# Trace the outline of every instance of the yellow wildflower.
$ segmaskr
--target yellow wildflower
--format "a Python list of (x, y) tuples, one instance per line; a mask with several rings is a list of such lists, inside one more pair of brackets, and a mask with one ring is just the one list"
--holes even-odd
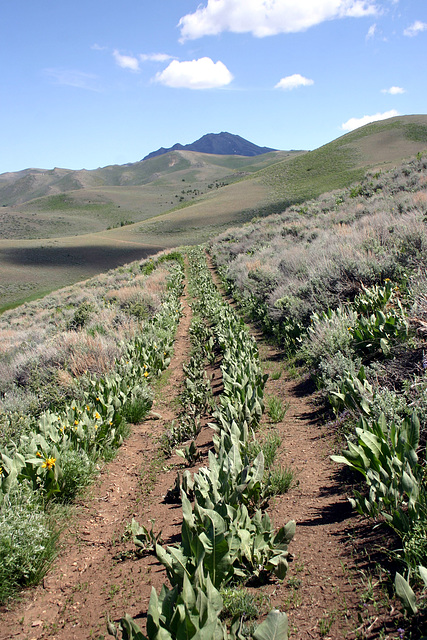
[(143, 375), (145, 376), (143, 377), (148, 377), (148, 375), (149, 375), (147, 371), (146, 372), (145, 371)]
[(56, 458), (50, 457), (51, 458), (46, 458), (42, 465), (42, 468), (45, 468), (49, 470), (53, 468), (54, 467), (56, 462)]
[(41, 453), (37, 451), (36, 453), (36, 457), (40, 457), (41, 459), (42, 455)]
[(96, 410), (95, 415), (95, 419), (101, 419), (101, 416), (100, 415)]
[(78, 425), (79, 423), (78, 419), (77, 421), (76, 419), (74, 422), (74, 425)]

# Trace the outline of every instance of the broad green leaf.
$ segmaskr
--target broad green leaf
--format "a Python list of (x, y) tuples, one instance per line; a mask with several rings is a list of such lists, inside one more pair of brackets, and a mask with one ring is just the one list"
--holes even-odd
[(160, 611), (159, 602), (156, 591), (154, 587), (152, 587), (150, 599), (148, 608), (147, 617), (147, 631), (149, 638), (154, 638), (160, 626)]
[(427, 568), (421, 565), (418, 566), (418, 567), (420, 575), (426, 587), (427, 587)]
[(121, 619), (120, 624), (120, 628), (122, 632), (122, 636), (123, 640), (147, 640), (146, 636), (142, 633), (139, 627), (127, 613), (124, 618)]
[(253, 635), (253, 640), (288, 640), (288, 621), (286, 613), (281, 612), (277, 610), (273, 610), (268, 615), (264, 622), (260, 625), (257, 628)]
[(395, 585), (396, 593), (398, 597), (402, 603), (405, 609), (415, 615), (418, 610), (416, 604), (416, 600), (415, 595), (412, 589), (407, 581), (401, 574), (397, 572), (395, 578)]

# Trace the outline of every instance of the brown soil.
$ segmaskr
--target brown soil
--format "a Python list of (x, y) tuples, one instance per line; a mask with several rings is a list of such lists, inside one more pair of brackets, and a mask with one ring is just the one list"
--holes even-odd
[[(76, 506), (76, 512), (64, 534), (61, 553), (41, 585), (22, 594), (21, 601), (0, 609), (0, 640), (25, 639), (80, 640), (107, 636), (106, 619), (118, 620), (126, 611), (144, 628), (151, 587), (159, 589), (166, 580), (165, 572), (153, 555), (135, 558), (133, 543), (122, 537), (133, 517), (149, 528), (151, 519), (155, 519), (154, 532), (162, 531), (162, 542), (169, 544), (178, 540), (182, 518), (180, 505), (164, 502), (164, 496), (173, 485), (181, 460), (177, 455), (165, 461), (160, 454), (158, 439), (179, 411), (178, 395), (183, 381), (182, 364), (189, 356), (188, 329), (192, 313), (184, 295), (184, 314), (178, 330), (173, 361), (158, 390), (153, 415), (135, 428), (112, 462), (104, 466), (96, 482)], [(264, 416), (259, 437), (265, 437), (270, 429), (277, 431), (282, 439), (280, 463), (295, 470), (295, 482), (289, 493), (271, 501), (269, 512), (277, 527), (294, 518), (297, 522), (297, 533), (289, 548), (293, 557), (285, 582), (273, 581), (256, 589), (266, 596), (270, 604), (288, 612), (291, 637), (300, 640), (358, 638), (397, 638), (394, 610), (383, 594), (380, 602), (368, 574), (371, 556), (370, 529), (363, 520), (352, 513), (337, 468), (328, 458), (335, 444), (316, 402), (316, 395), (305, 380), (295, 381), (283, 371), (278, 379), (268, 378), (266, 396), (276, 395), (289, 405), (284, 420), (274, 425)], [(282, 355), (258, 336), (264, 369), (271, 374), (282, 370)], [(211, 434), (205, 427), (197, 441), (204, 455), (210, 446)], [(362, 543), (356, 554), (355, 539)], [(213, 370), (214, 382), (218, 384), (218, 374)], [(360, 548), (368, 550), (362, 558)]]

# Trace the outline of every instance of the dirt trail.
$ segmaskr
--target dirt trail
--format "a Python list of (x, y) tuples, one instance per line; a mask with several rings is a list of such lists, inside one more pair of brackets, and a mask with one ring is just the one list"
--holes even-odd
[[(137, 559), (130, 553), (135, 546), (121, 537), (133, 517), (146, 526), (153, 517), (155, 532), (162, 530), (163, 542), (167, 544), (178, 540), (182, 518), (181, 505), (165, 504), (163, 497), (174, 482), (179, 458), (159, 459), (157, 439), (180, 410), (177, 399), (183, 380), (182, 363), (188, 358), (191, 312), (184, 294), (184, 314), (179, 325), (173, 358), (164, 385), (157, 394), (158, 399), (153, 409), (161, 418), (153, 417), (134, 427), (133, 433), (120, 449), (116, 458), (103, 469), (94, 485), (76, 507), (77, 512), (63, 541), (63, 550), (41, 585), (23, 595), (22, 601), (0, 611), (0, 640), (82, 640), (107, 637), (106, 616), (116, 621), (126, 612), (133, 616), (143, 628), (152, 585), (158, 590), (165, 581), (165, 572), (152, 555)], [(318, 414), (315, 402), (316, 397), (303, 382), (297, 383), (283, 372), (278, 379), (268, 378), (266, 396), (276, 395), (289, 406), (283, 421), (274, 425), (264, 416), (260, 436), (273, 429), (282, 437), (281, 463), (294, 469), (296, 482), (289, 493), (272, 501), (268, 511), (277, 527), (294, 518), (297, 522), (297, 533), (289, 548), (293, 556), (285, 582), (274, 581), (257, 589), (266, 595), (272, 605), (288, 612), (291, 637), (300, 640), (330, 638), (335, 640), (355, 637), (376, 638), (382, 621), (367, 609), (358, 620), (361, 602), (360, 581), (354, 579), (356, 569), (347, 540), (349, 533), (361, 525), (361, 520), (352, 514), (337, 477), (337, 468), (328, 458), (334, 443)], [(282, 355), (256, 333), (265, 370), (271, 374), (282, 368)], [(205, 429), (197, 441), (205, 453), (211, 436)]]
[[(312, 395), (304, 395), (304, 385), (298, 384), (283, 373), (279, 380), (268, 380), (266, 395), (276, 395), (288, 403), (288, 409), (282, 422), (273, 426), (282, 437), (282, 449), (281, 462), (283, 466), (293, 468), (295, 475), (295, 484), (287, 494), (276, 499), (269, 512), (276, 524), (293, 518), (297, 523), (297, 533), (290, 547), (294, 558), (289, 568), (287, 581), (275, 587), (272, 593), (272, 603), (285, 608), (288, 612), (290, 627), (298, 639), (329, 637), (338, 638), (349, 637), (350, 630), (357, 627), (357, 611), (360, 601), (360, 596), (352, 584), (353, 578), (349, 570), (355, 568), (349, 554), (349, 547), (345, 545), (348, 530), (355, 518), (337, 480), (336, 471), (329, 458), (332, 445), (330, 436), (319, 418)], [(265, 363), (274, 361), (275, 353), (271, 348), (264, 348)]]

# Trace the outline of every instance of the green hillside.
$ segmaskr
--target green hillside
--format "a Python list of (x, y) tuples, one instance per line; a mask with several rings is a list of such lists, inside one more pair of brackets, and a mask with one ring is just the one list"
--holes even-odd
[[(365, 126), (310, 152), (273, 152), (255, 157), (217, 156), (186, 151), (172, 152), (140, 163), (108, 167), (91, 172), (78, 171), (81, 187), (64, 193), (53, 193), (24, 203), (0, 207), (0, 307), (13, 305), (47, 291), (97, 274), (106, 269), (168, 247), (201, 243), (229, 228), (269, 214), (283, 211), (290, 204), (303, 202), (326, 192), (345, 187), (361, 179), (367, 170), (387, 169), (427, 148), (427, 115), (397, 117)], [(0, 178), (0, 192), (6, 182), (24, 180), (29, 184), (29, 175), (11, 178), (12, 174), (3, 174)], [(61, 169), (51, 172), (60, 181), (71, 180), (71, 173)]]
[(294, 158), (290, 162), (277, 164), (261, 172), (262, 179), (272, 190), (277, 200), (284, 206), (314, 198), (325, 192), (344, 187), (361, 179), (368, 169), (377, 168), (388, 168), (411, 156), (427, 148), (427, 115), (397, 117), (367, 125), (349, 133), (315, 150)]

